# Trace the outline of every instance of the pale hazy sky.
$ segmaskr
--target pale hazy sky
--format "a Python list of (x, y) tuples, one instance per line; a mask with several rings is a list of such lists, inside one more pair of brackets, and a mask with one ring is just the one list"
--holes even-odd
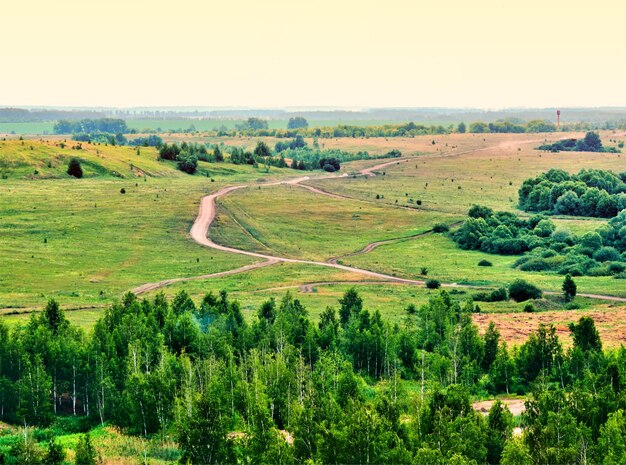
[(350, 107), (431, 106), (498, 108), (513, 106), (626, 106), (626, 3), (622, 0), (438, 0), (317, 0), (313, 1), (283, 0), (107, 0), (4, 0), (1, 9), (3, 20), (0, 29), (0, 105), (135, 106), (164, 106), (168, 105), (273, 107), (290, 106), (346, 106)]

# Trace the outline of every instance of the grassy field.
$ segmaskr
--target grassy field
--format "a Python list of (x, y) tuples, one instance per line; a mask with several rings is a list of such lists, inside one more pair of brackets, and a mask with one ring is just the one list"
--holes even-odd
[[(57, 298), (65, 307), (88, 306), (110, 303), (124, 292), (138, 285), (172, 277), (195, 276), (239, 267), (254, 261), (245, 257), (203, 248), (189, 239), (188, 232), (197, 212), (200, 197), (232, 183), (263, 181), (290, 174), (289, 170), (273, 170), (268, 174), (249, 166), (200, 164), (211, 171), (213, 182), (207, 177), (185, 175), (171, 167), (146, 156), (146, 167), (153, 167), (172, 177), (121, 179), (106, 175), (96, 178), (66, 179), (1, 179), (0, 210), (0, 260), (0, 308), (15, 307), (42, 307), (50, 297)], [(108, 167), (117, 168), (125, 163), (126, 151), (119, 158), (106, 156), (102, 163)], [(129, 176), (133, 173), (129, 169), (122, 174)], [(19, 169), (11, 174), (19, 175)]]
[[(454, 283), (493, 287), (498, 286), (506, 286), (516, 278), (524, 279), (547, 291), (561, 292), (563, 276), (554, 273), (540, 272), (525, 272), (515, 269), (512, 265), (520, 257), (488, 254), (477, 251), (468, 251), (458, 248), (452, 239), (442, 235), (431, 235), (411, 241), (381, 246), (370, 253), (342, 259), (341, 263), (410, 278), (419, 278), (422, 266), (428, 268), (428, 277), (436, 278), (446, 283)], [(610, 277), (577, 277), (578, 293), (587, 293), (626, 296), (626, 288), (624, 281)], [(479, 267), (478, 262), (483, 259), (492, 262), (492, 267)]]
[(375, 241), (409, 236), (425, 232), (438, 222), (449, 222), (455, 218), (445, 214), (437, 214), (384, 207), (357, 201), (333, 199), (293, 186), (278, 186), (236, 191), (222, 200), (217, 222), (211, 232), (211, 237), (217, 241), (242, 249), (284, 256), (314, 260), (324, 260), (360, 250), (368, 244)]
[(14, 123), (4, 122), (0, 123), (0, 134), (48, 134), (53, 132), (54, 122), (18, 122)]

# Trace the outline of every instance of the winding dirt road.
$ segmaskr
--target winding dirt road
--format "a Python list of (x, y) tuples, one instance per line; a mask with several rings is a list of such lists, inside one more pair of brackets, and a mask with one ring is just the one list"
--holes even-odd
[[(357, 281), (351, 283), (358, 284), (376, 284), (389, 283), (419, 285), (424, 285), (426, 281), (399, 277), (336, 263), (342, 257), (332, 258), (325, 262), (298, 259), (276, 256), (243, 250), (218, 244), (208, 237), (208, 231), (216, 216), (216, 200), (234, 191), (250, 187), (250, 185), (237, 185), (223, 188), (201, 199), (199, 213), (190, 231), (191, 238), (200, 245), (218, 250), (262, 259), (262, 261), (231, 270), (200, 276), (169, 279), (154, 283), (147, 283), (132, 290), (136, 294), (140, 294), (158, 289), (177, 282), (206, 279), (236, 274), (280, 263), (292, 263), (322, 266), (355, 273), (376, 279), (378, 281)], [(297, 186), (319, 194), (341, 199), (360, 200), (347, 196), (324, 191), (315, 187), (301, 183), (312, 178), (305, 176), (292, 179), (265, 184), (266, 186), (285, 185)], [(432, 233), (428, 231), (417, 235), (375, 242), (368, 245), (361, 250), (344, 256), (346, 257), (369, 252), (380, 246), (394, 241), (414, 239)], [(405, 158), (388, 161), (359, 171), (362, 176), (376, 176), (375, 172), (392, 165), (409, 161), (413, 158)], [(604, 300), (626, 302), (626, 298), (592, 294), (578, 294), (582, 297)], [(325, 282), (319, 283), (304, 284), (299, 287), (305, 292), (310, 291), (314, 286), (340, 284), (340, 282)], [(481, 289), (488, 289), (484, 286), (460, 285), (454, 283), (443, 283), (443, 287), (457, 287)], [(482, 148), (452, 153), (447, 156), (456, 156), (491, 149), (495, 147), (486, 147)], [(316, 177), (313, 179), (335, 179), (346, 178), (349, 174), (344, 174), (340, 176), (334, 175)], [(534, 140), (518, 142), (523, 143), (537, 142)], [(559, 294), (555, 292), (546, 292), (546, 294)]]

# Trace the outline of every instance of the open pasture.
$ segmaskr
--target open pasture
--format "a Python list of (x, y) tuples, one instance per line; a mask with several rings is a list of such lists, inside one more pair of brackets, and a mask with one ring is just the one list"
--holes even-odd
[(61, 304), (73, 307), (109, 303), (136, 286), (169, 278), (201, 275), (240, 267), (254, 261), (248, 257), (207, 249), (190, 240), (188, 231), (197, 213), (200, 198), (221, 187), (235, 183), (262, 181), (282, 176), (287, 170), (274, 170), (269, 174), (248, 166), (206, 165), (213, 170), (214, 182), (205, 177), (183, 175), (165, 178), (143, 178), (127, 179), (107, 178), (28, 180), (2, 180), (0, 199), (0, 262), (0, 308), (42, 307), (49, 298), (56, 298)]
[(426, 232), (437, 222), (449, 222), (454, 219), (451, 215), (384, 207), (356, 201), (332, 198), (305, 190), (300, 186), (287, 186), (260, 187), (236, 191), (221, 200), (217, 220), (210, 232), (211, 237), (219, 243), (247, 250), (281, 256), (313, 260), (325, 260), (358, 251), (370, 243), (375, 241), (412, 236)]

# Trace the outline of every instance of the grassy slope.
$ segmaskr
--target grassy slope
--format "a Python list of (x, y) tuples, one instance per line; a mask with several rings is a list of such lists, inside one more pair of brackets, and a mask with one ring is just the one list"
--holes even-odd
[[(0, 267), (0, 307), (41, 307), (49, 297), (56, 297), (64, 305), (72, 307), (108, 303), (135, 286), (172, 277), (193, 276), (231, 269), (255, 261), (250, 258), (206, 249), (188, 239), (188, 231), (196, 215), (200, 197), (229, 184), (277, 178), (291, 172), (284, 170), (274, 170), (269, 174), (247, 166), (201, 164), (203, 170), (209, 171), (215, 182), (199, 175), (189, 176), (176, 171), (171, 164), (156, 161), (154, 156), (136, 154), (132, 149), (107, 147), (101, 154), (101, 164), (112, 171), (128, 167), (121, 175), (132, 176), (129, 163), (143, 163), (144, 169), (169, 177), (122, 179), (110, 176), (107, 170), (98, 178), (72, 179), (58, 170), (48, 174), (62, 179), (19, 179), (25, 170), (21, 166), (10, 171), (10, 178), (1, 180), (0, 209), (0, 260), (4, 266)], [(31, 151), (27, 140), (25, 148), (17, 141), (15, 155), (9, 154), (3, 159), (20, 160), (29, 170), (48, 157), (60, 156), (67, 151), (41, 142)], [(90, 150), (76, 151), (86, 158), (98, 156)], [(6, 141), (0, 149), (0, 154), (10, 152)], [(123, 187), (127, 194), (119, 193)]]
[(141, 147), (137, 154), (137, 148), (129, 147), (97, 145), (84, 143), (80, 143), (82, 150), (76, 150), (71, 147), (78, 147), (79, 143), (69, 140), (65, 142), (58, 140), (8, 140), (0, 142), (0, 173), (4, 178), (33, 179), (68, 177), (66, 172), (69, 159), (73, 157), (80, 159), (85, 177), (91, 177), (112, 176), (120, 178), (149, 176), (164, 177), (184, 177), (184, 174), (177, 170), (173, 163), (158, 162), (156, 148)]

